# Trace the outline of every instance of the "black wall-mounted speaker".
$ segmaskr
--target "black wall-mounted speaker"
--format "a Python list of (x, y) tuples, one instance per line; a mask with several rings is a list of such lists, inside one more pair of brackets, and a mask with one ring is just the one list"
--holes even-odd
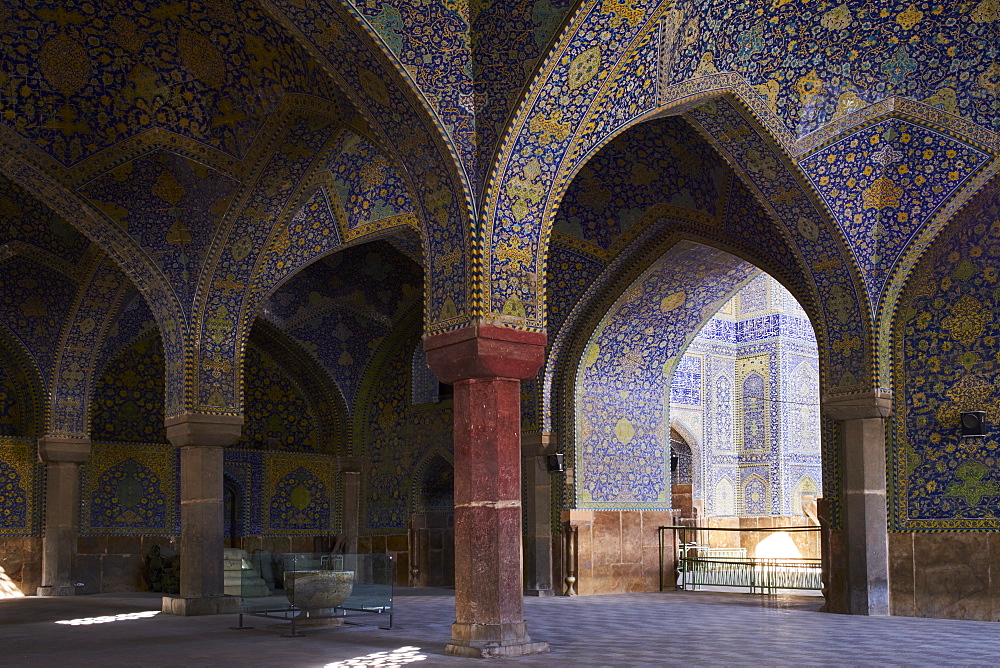
[(964, 437), (984, 436), (986, 428), (984, 411), (965, 411), (960, 413), (961, 419), (961, 435)]

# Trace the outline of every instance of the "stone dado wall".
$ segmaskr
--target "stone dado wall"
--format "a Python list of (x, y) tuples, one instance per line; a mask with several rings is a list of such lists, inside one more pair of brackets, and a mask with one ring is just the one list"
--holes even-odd
[(960, 533), (936, 532), (902, 532), (889, 534), (890, 601), (892, 615), (924, 617), (964, 619), (1000, 622), (1000, 532), (964, 532)]
[[(576, 527), (576, 592), (580, 595), (658, 591), (660, 586), (660, 552), (658, 528), (679, 522), (675, 511), (589, 511), (573, 510), (563, 512), (563, 532), (556, 536), (553, 544), (554, 588), (556, 595), (566, 593), (565, 578), (571, 566), (567, 558), (567, 525)], [(711, 527), (742, 528), (747, 529), (816, 526), (809, 517), (768, 517), (764, 518), (712, 518), (705, 523)], [(711, 534), (710, 543), (716, 547), (744, 547), (750, 550), (767, 534), (739, 534), (719, 531)], [(819, 534), (791, 533), (792, 540), (804, 557), (819, 558)], [(664, 588), (672, 588), (674, 533), (667, 530), (664, 534)]]
[(42, 569), (42, 536), (22, 536), (18, 537), (4, 536), (0, 540), (0, 593), (12, 585), (22, 592), (27, 593), (33, 593), (41, 585)]
[[(576, 558), (577, 573), (576, 592), (581, 595), (654, 591), (659, 590), (659, 566), (658, 527), (672, 524), (674, 515), (671, 511), (604, 511), (573, 510), (564, 512), (564, 520), (576, 528), (577, 543)], [(557, 594), (564, 593), (567, 570), (566, 532), (555, 537), (553, 558), (555, 578), (554, 587)]]

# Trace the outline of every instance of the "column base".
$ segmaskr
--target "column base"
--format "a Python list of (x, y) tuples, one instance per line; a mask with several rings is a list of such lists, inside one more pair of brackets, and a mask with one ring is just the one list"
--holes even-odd
[(48, 586), (41, 586), (37, 588), (36, 595), (40, 597), (71, 596), (76, 595), (76, 587), (72, 585), (50, 585)]
[(522, 656), (535, 654), (546, 653), (550, 651), (549, 643), (545, 641), (503, 645), (498, 642), (488, 642), (481, 646), (462, 645), (451, 643), (446, 646), (445, 651), (447, 655), (468, 658), (492, 658)]
[(864, 616), (890, 616), (889, 601), (887, 587), (877, 587), (874, 591), (849, 593), (849, 614)]
[(556, 594), (553, 589), (525, 589), (523, 593), (525, 596), (540, 597), (554, 597)]
[(452, 641), (445, 648), (446, 655), (470, 658), (490, 658), (520, 656), (549, 652), (549, 642), (532, 642), (526, 631), (526, 624), (522, 622), (502, 624), (476, 624), (454, 623), (452, 627)]
[(197, 616), (223, 614), (236, 614), (240, 612), (241, 598), (237, 596), (217, 596), (195, 597), (186, 598), (182, 597), (164, 596), (162, 600), (162, 613), (180, 616)]

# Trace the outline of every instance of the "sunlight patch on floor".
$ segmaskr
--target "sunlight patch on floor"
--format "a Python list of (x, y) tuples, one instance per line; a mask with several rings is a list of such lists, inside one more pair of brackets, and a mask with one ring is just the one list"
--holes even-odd
[(17, 598), (25, 596), (19, 588), (10, 578), (2, 567), (0, 567), (0, 599), (11, 598)]
[(73, 625), (85, 625), (100, 624), (121, 621), (149, 618), (159, 614), (159, 611), (154, 610), (130, 613), (123, 613), (116, 615), (112, 615), (84, 618), (69, 620), (60, 620), (55, 622), (56, 624)]
[(327, 664), (325, 668), (337, 668), (351, 666), (396, 666), (418, 661), (426, 660), (427, 656), (419, 653), (420, 647), (405, 646), (390, 652), (385, 651), (372, 653), (367, 655)]

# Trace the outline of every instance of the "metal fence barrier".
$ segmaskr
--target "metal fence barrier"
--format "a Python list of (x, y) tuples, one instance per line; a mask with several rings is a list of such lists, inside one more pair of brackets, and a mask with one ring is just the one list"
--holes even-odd
[[(746, 547), (711, 547), (709, 532), (718, 531), (741, 532), (818, 532), (820, 527), (785, 527), (769, 529), (747, 529), (668, 526), (660, 528), (660, 590), (665, 588), (667, 578), (673, 578), (669, 584), (674, 585), (678, 579), (673, 573), (679, 574), (679, 587), (683, 590), (698, 590), (705, 586), (723, 586), (749, 589), (750, 593), (773, 594), (778, 590), (822, 590), (821, 558), (774, 558), (748, 557)], [(665, 573), (667, 543), (663, 532), (673, 531), (675, 539), (669, 547), (676, 545), (675, 566)]]

